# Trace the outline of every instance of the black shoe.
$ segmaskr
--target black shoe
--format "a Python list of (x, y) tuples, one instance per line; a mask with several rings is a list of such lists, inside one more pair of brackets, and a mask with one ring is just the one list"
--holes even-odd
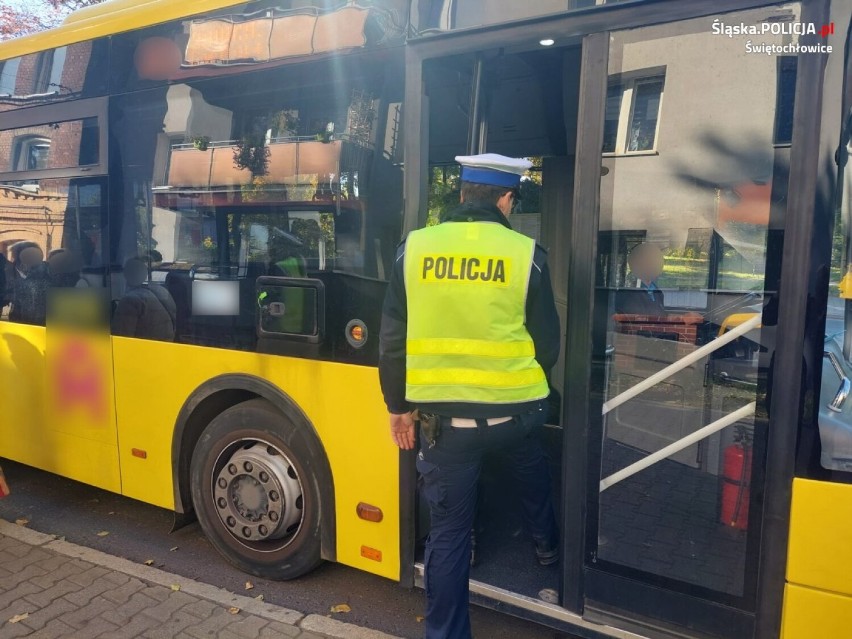
[(558, 543), (543, 541), (542, 542), (536, 541), (535, 544), (538, 563), (543, 566), (549, 566), (555, 564), (559, 559), (559, 548)]

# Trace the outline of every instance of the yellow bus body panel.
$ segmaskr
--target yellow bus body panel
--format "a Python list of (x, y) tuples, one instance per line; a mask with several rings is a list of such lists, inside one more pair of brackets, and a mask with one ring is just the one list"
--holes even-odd
[(2, 322), (0, 326), (0, 398), (0, 454), (10, 459), (114, 492), (122, 492), (117, 453), (109, 336), (103, 334), (87, 335), (46, 329), (42, 327)]
[(852, 636), (852, 598), (845, 595), (809, 588), (788, 583), (785, 590), (783, 620), (781, 639), (840, 639)]
[(783, 619), (783, 638), (788, 639), (852, 636), (852, 537), (852, 485), (795, 478), (793, 490), (787, 569), (787, 581)]
[[(337, 532), (337, 561), (391, 579), (399, 578), (399, 454), (388, 433), (386, 410), (382, 401), (376, 368), (127, 338), (113, 337), (113, 347), (119, 450), (123, 479), (123, 495), (171, 509), (175, 508), (172, 475), (172, 439), (178, 414), (187, 398), (206, 381), (224, 374), (250, 375), (271, 382), (292, 399), (314, 425), (328, 458), (334, 482)], [(356, 510), (359, 501), (380, 507), (385, 517), (379, 524), (358, 519)], [(362, 545), (381, 551), (381, 561), (362, 557)], [(133, 448), (146, 451), (146, 459), (132, 455)]]

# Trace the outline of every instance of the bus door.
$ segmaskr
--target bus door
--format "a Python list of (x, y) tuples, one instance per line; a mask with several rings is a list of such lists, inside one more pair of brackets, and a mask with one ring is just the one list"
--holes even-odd
[[(423, 71), (426, 99), (423, 116), (428, 132), (423, 141), (428, 147), (426, 217), (421, 224), (435, 224), (460, 203), (460, 174), (456, 156), (484, 152), (529, 158), (533, 166), (523, 177), (520, 188), (521, 203), (510, 216), (511, 226), (551, 250), (548, 258), (563, 335), (569, 299), (566, 283), (567, 255), (555, 239), (566, 235), (570, 218), (564, 214), (572, 198), (573, 153), (580, 68), (580, 40), (576, 38), (551, 48), (525, 42), (510, 51), (489, 50), (468, 52), (424, 61)], [(538, 566), (532, 541), (525, 533), (516, 486), (507, 467), (508, 461), (498, 457), (485, 462), (479, 487), (479, 503), (476, 521), (471, 591), (476, 598), (507, 599), (532, 612), (541, 605), (558, 614), (565, 613), (558, 606), (560, 575), (558, 568)], [(564, 380), (564, 360), (562, 356), (551, 377), (552, 391), (549, 420), (542, 439), (550, 457), (556, 506), (559, 507), (562, 436), (560, 410), (561, 387)], [(420, 542), (428, 532), (428, 513), (421, 509)]]
[(6, 161), (11, 171), (0, 173), (0, 249), (5, 257), (0, 346), (5, 364), (0, 381), (0, 403), (3, 407), (2, 447), (5, 457), (109, 490), (120, 492), (112, 380), (112, 360), (108, 325), (105, 251), (107, 206), (105, 100), (94, 99), (4, 113), (3, 147), (11, 154)]
[[(458, 200), (459, 173), (454, 156), (485, 152), (530, 158), (534, 167), (523, 179), (521, 209), (510, 216), (511, 225), (546, 247), (563, 338), (563, 352), (551, 375), (551, 414), (544, 434), (563, 537), (561, 569), (549, 570), (534, 565), (509, 474), (498, 462), (483, 471), (471, 587), (474, 598), (515, 609), (586, 636), (623, 636), (753, 637), (755, 630), (768, 431), (767, 402), (773, 364), (782, 248), (790, 179), (794, 97), (800, 58), (791, 54), (800, 38), (790, 26), (809, 21), (798, 2), (710, 15), (710, 6), (661, 3), (642, 12), (628, 6), (611, 7), (606, 33), (591, 13), (410, 43), (405, 128), (422, 132), (406, 142), (407, 227), (436, 223)], [(754, 27), (761, 37), (732, 36), (726, 25)]]
[[(590, 35), (586, 38), (577, 153), (575, 215), (569, 294), (587, 291), (592, 307), (569, 308), (565, 429), (576, 436), (566, 437), (564, 468), (565, 504), (587, 509), (582, 524), (566, 513), (566, 530), (583, 541), (566, 550), (563, 604), (581, 609), (585, 620), (620, 626), (646, 636), (759, 637), (757, 617), (769, 425), (768, 405), (774, 359), (782, 249), (787, 207), (795, 187), (791, 172), (794, 95), (801, 57), (792, 54), (800, 38), (787, 26), (809, 22), (797, 2)], [(571, 487), (577, 467), (585, 467), (584, 495), (576, 495)]]

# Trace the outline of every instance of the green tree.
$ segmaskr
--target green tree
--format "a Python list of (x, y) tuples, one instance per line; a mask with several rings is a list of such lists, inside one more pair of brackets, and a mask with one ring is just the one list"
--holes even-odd
[(443, 215), (458, 205), (460, 189), (460, 167), (456, 165), (434, 166), (430, 168), (429, 190), (427, 202), (427, 227), (437, 224)]

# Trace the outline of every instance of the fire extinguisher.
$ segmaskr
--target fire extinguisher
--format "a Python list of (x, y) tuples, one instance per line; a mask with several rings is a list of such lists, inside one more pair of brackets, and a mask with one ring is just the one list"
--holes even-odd
[(723, 471), (721, 479), (721, 504), (720, 521), (724, 525), (741, 530), (747, 530), (749, 509), (749, 493), (752, 465), (752, 448), (749, 435), (743, 427), (738, 433), (738, 441), (725, 448), (724, 455)]

